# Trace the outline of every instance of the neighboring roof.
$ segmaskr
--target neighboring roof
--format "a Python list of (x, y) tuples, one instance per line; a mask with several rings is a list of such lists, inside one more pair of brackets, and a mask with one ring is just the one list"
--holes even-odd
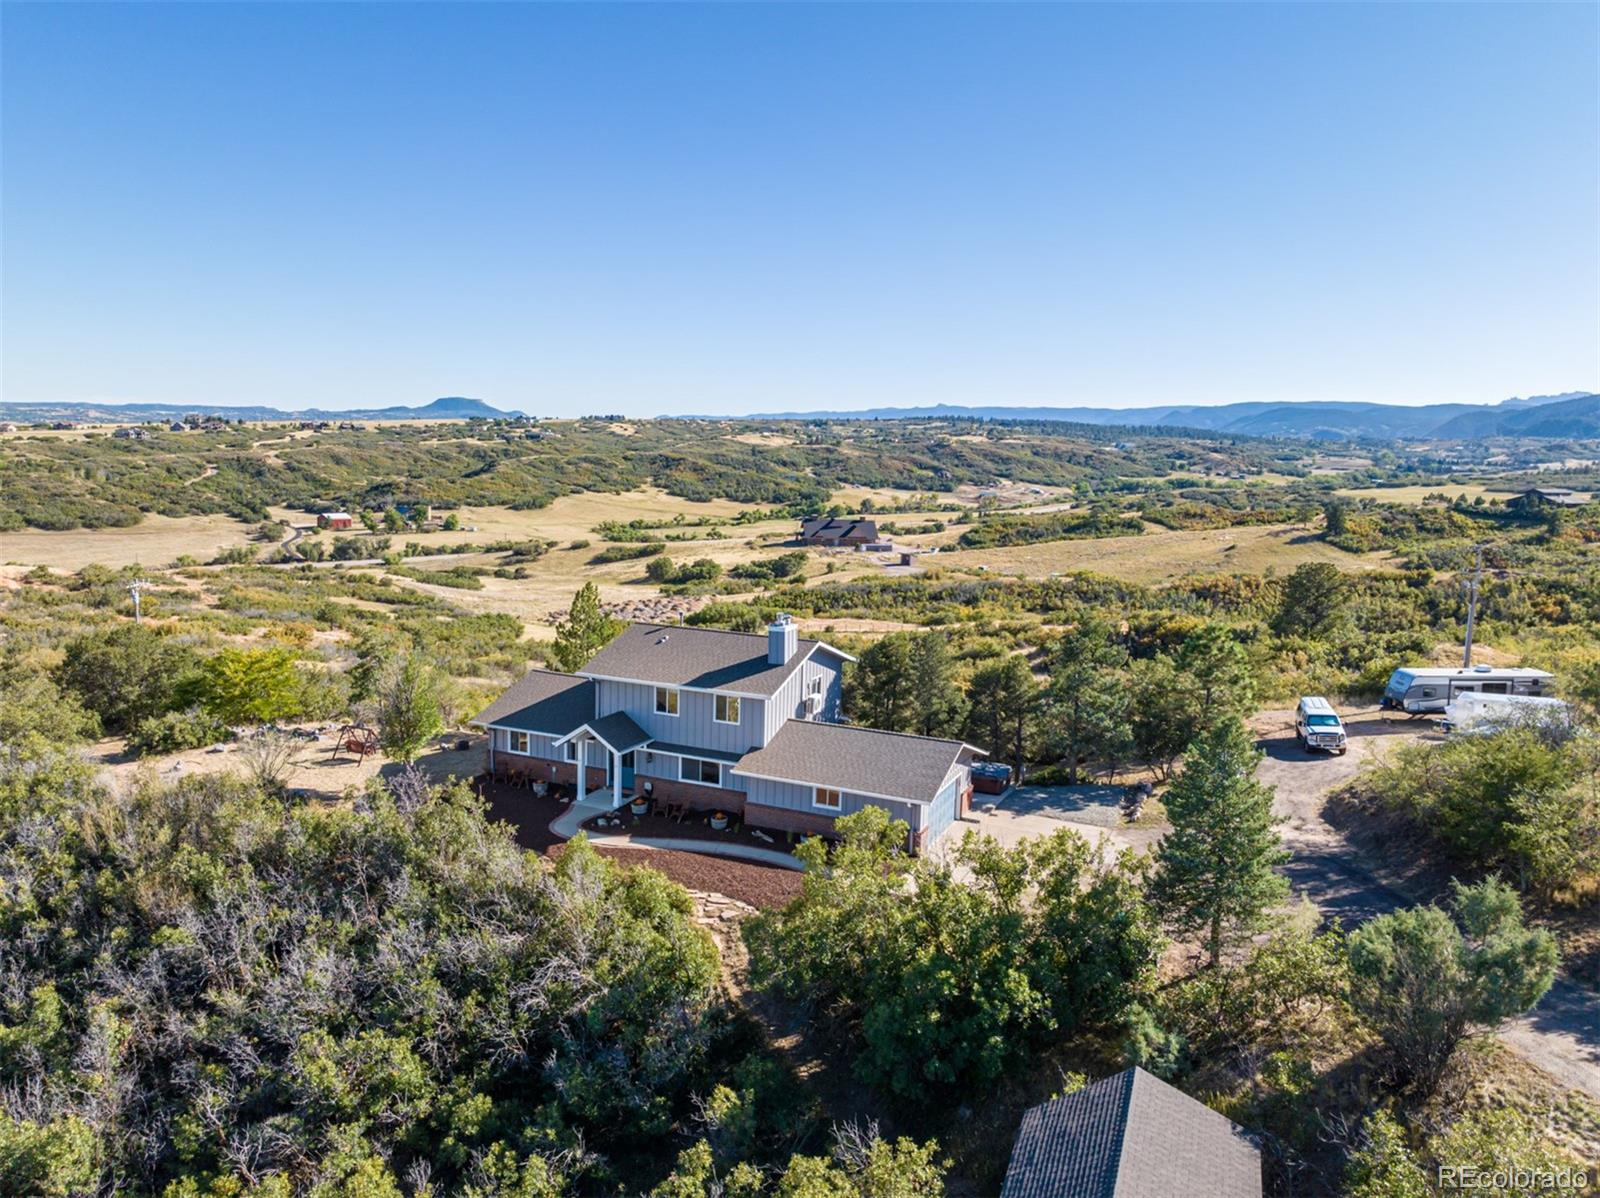
[(651, 738), (630, 716), (622, 712), (616, 712), (602, 718), (587, 721), (560, 738), (561, 741), (569, 740), (580, 732), (586, 729), (614, 752), (624, 753), (648, 743)]
[(731, 763), (737, 763), (743, 754), (680, 744), (658, 741), (654, 741), (648, 746), (651, 752)]
[(877, 797), (923, 803), (931, 803), (968, 746), (959, 741), (917, 736), (846, 725), (788, 720), (765, 747), (752, 751), (741, 758), (732, 773), (855, 792)]
[(1559, 505), (1584, 506), (1589, 500), (1589, 496), (1567, 488), (1557, 487), (1529, 487), (1518, 493), (1519, 497), (1536, 496), (1546, 501)]
[(506, 690), (502, 695), (469, 722), (485, 726), (497, 726), (561, 737), (576, 729), (593, 717), (595, 704), (595, 683), (572, 675), (536, 669), (530, 671)]
[(1165, 1198), (1180, 1194), (1201, 1194), (1217, 1198), (1260, 1198), (1262, 1187), (1259, 1152), (1242, 1129), (1223, 1116), (1135, 1066), (1056, 1100), (1032, 1108), (1024, 1114), (1001, 1193), (1002, 1198)]
[(878, 537), (875, 521), (870, 520), (827, 517), (814, 517), (802, 520), (802, 538), (830, 540), (852, 538), (875, 541)]
[(801, 638), (788, 662), (779, 666), (769, 663), (767, 634), (750, 634), (673, 625), (635, 624), (626, 629), (590, 660), (579, 673), (587, 677), (646, 682), (656, 685), (722, 691), (764, 698), (772, 696), (821, 642)]

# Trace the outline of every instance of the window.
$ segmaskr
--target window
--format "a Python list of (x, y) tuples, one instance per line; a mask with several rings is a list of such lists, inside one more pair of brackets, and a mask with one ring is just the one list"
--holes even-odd
[(510, 751), (517, 754), (527, 755), (529, 751), (529, 734), (525, 732), (511, 731), (508, 735), (508, 743)]
[(718, 694), (715, 697), (715, 706), (714, 717), (716, 722), (733, 724), (737, 724), (740, 719), (740, 701), (737, 696)]
[(576, 744), (574, 741), (566, 741), (563, 746), (564, 757), (566, 761), (573, 762), (577, 761)]
[(1508, 688), (1506, 682), (1484, 682), (1482, 689), (1484, 694), (1504, 694), (1508, 693)]
[(674, 716), (679, 714), (679, 691), (671, 688), (658, 687), (655, 691), (655, 711), (659, 714)]
[(721, 786), (721, 767), (719, 763), (695, 758), (683, 757), (680, 761), (680, 776), (681, 780), (713, 786)]
[(842, 806), (842, 797), (839, 790), (830, 788), (816, 787), (814, 793), (814, 805), (818, 808), (831, 811), (839, 811)]

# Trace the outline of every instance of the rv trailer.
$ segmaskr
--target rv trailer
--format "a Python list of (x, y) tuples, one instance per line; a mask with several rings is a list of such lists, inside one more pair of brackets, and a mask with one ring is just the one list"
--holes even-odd
[(1459, 696), (1466, 693), (1530, 696), (1545, 695), (1553, 676), (1542, 670), (1523, 668), (1507, 668), (1479, 665), (1468, 668), (1405, 667), (1394, 670), (1379, 704), (1384, 708), (1416, 714), (1442, 711)]

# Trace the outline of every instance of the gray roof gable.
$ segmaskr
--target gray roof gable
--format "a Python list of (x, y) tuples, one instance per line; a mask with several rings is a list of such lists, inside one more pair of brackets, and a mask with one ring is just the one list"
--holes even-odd
[(768, 778), (911, 802), (931, 803), (968, 746), (958, 741), (901, 734), (847, 725), (791, 720), (785, 723), (768, 744), (745, 755), (733, 770), (734, 774)]
[(800, 638), (791, 659), (782, 665), (769, 663), (767, 635), (742, 633), (673, 625), (633, 624), (617, 636), (578, 672), (584, 676), (711, 691), (722, 691), (764, 698), (774, 695), (796, 668), (822, 643)]
[(1180, 1194), (1202, 1194), (1219, 1198), (1260, 1198), (1262, 1188), (1259, 1152), (1240, 1128), (1225, 1117), (1136, 1066), (1025, 1112), (1002, 1189), (1002, 1198), (1166, 1198)]
[(572, 675), (534, 669), (515, 682), (499, 697), (469, 722), (483, 726), (498, 726), (562, 737), (594, 717), (596, 687), (592, 681)]

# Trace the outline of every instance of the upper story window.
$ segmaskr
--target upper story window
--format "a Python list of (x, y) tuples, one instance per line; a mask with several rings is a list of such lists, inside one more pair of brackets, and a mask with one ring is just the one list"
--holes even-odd
[(814, 805), (818, 808), (831, 811), (839, 811), (842, 806), (842, 797), (839, 790), (831, 788), (817, 787), (814, 792)]
[(511, 731), (508, 735), (508, 745), (511, 752), (525, 755), (529, 753), (529, 736), (528, 732)]
[(655, 691), (655, 713), (673, 716), (677, 716), (679, 712), (679, 691), (673, 688), (657, 687)]
[(732, 695), (716, 694), (715, 699), (714, 719), (721, 723), (737, 724), (740, 720), (740, 698)]

